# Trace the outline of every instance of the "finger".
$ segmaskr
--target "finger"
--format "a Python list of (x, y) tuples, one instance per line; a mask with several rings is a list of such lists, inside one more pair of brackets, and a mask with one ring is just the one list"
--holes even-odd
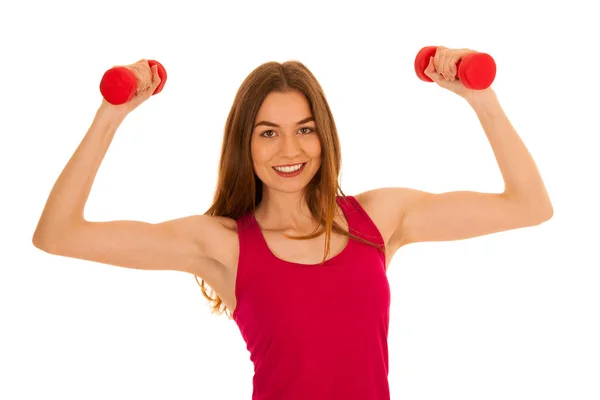
[(450, 54), (445, 60), (444, 70), (448, 80), (453, 81), (456, 74), (456, 70), (455, 65), (458, 60), (459, 57), (456, 56), (456, 54)]
[(446, 51), (441, 54), (439, 68), (439, 74), (443, 76), (441, 77), (446, 80), (449, 80), (447, 65), (450, 57), (449, 56), (448, 51)]
[(438, 74), (440, 74), (442, 79), (449, 80), (449, 72), (447, 68), (448, 61), (451, 55), (451, 50), (444, 48), (440, 53), (440, 57), (438, 66)]
[(451, 79), (450, 63), (452, 62), (453, 53), (450, 49), (444, 51), (443, 56), (440, 62), (440, 73), (443, 77), (445, 80), (450, 81)]
[(141, 74), (135, 66), (128, 66), (128, 69), (134, 74), (136, 81), (137, 85), (136, 90), (136, 94), (140, 93), (143, 90), (144, 80)]
[(429, 57), (429, 61), (427, 66), (424, 71), (425, 75), (427, 75), (430, 79), (431, 77), (433, 57)]
[(145, 99), (151, 97), (154, 92), (160, 83), (160, 78), (158, 74), (158, 67), (159, 66), (155, 65), (153, 67), (149, 67), (150, 72), (152, 76), (151, 84), (147, 87), (140, 93), (140, 97), (144, 98)]
[(456, 57), (452, 64), (451, 65), (452, 72), (455, 79), (458, 75), (458, 71), (457, 64), (461, 61), (464, 56), (472, 52), (472, 50), (466, 49), (462, 49), (458, 51), (457, 52)]
[(434, 57), (430, 57), (428, 66), (427, 67), (424, 72), (431, 79), (435, 82), (438, 82), (440, 78), (435, 69), (434, 64)]
[(152, 87), (155, 89), (160, 85), (161, 81), (161, 79), (158, 72), (158, 65), (155, 64), (152, 68), (152, 72), (153, 78), (152, 83), (153, 81)]
[(148, 65), (143, 65), (145, 64), (141, 62), (135, 66), (136, 69), (139, 73), (141, 77), (140, 88), (142, 90), (146, 90), (152, 83), (152, 81), (150, 69)]
[(449, 68), (450, 80), (453, 81), (456, 79), (457, 73), (457, 69), (456, 64), (458, 63), (459, 59), (455, 59), (449, 63)]
[(434, 67), (437, 73), (440, 74), (441, 67), (440, 66), (440, 61), (443, 55), (443, 49), (440, 47), (438, 47), (434, 56), (433, 61)]
[(152, 82), (150, 70), (147, 61), (143, 59), (139, 61), (129, 66), (129, 67), (133, 72), (136, 78), (138, 87), (137, 90), (138, 92), (142, 92), (150, 86)]
[(153, 77), (153, 75), (149, 64), (147, 60), (143, 59), (144, 60), (140, 60), (139, 65), (143, 76), (145, 80), (145, 87), (148, 87), (152, 85)]

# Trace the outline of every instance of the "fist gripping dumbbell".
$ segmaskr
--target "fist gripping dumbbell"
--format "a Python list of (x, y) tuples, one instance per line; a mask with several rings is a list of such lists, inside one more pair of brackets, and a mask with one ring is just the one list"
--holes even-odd
[[(118, 105), (126, 103), (134, 97), (137, 90), (137, 81), (133, 72), (125, 66), (117, 66), (106, 71), (103, 76), (100, 83), (100, 92), (106, 101), (114, 105)], [(157, 94), (161, 92), (166, 82), (167, 76), (165, 68), (158, 62), (154, 60), (147, 60), (150, 67), (158, 65), (158, 74), (161, 80), (160, 83), (152, 95)]]
[[(457, 78), (466, 88), (474, 90), (482, 90), (488, 88), (494, 80), (496, 75), (496, 65), (494, 59), (488, 53), (469, 53), (456, 64), (457, 72)], [(418, 53), (415, 59), (415, 72), (420, 79), (426, 82), (433, 82), (424, 72), (428, 66), (430, 57), (436, 56), (437, 46), (428, 46), (421, 49)]]

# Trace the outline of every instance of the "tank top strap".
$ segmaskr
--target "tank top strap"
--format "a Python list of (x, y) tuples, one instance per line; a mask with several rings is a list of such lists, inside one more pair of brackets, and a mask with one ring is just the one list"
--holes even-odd
[(236, 220), (238, 237), (240, 249), (240, 256), (242, 255), (246, 256), (250, 255), (254, 258), (258, 256), (263, 256), (268, 255), (265, 251), (262, 234), (259, 226), (254, 218), (252, 210)]
[(242, 304), (249, 290), (252, 291), (256, 284), (256, 280), (266, 275), (265, 270), (270, 264), (272, 260), (269, 256), (268, 250), (263, 243), (260, 228), (254, 219), (252, 210), (242, 216), (236, 219), (239, 251), (239, 255), (236, 272), (236, 281), (234, 291), (237, 304), (233, 314), (235, 320)]
[(382, 236), (379, 230), (371, 218), (357, 200), (354, 196), (344, 196), (346, 197), (338, 196), (337, 201), (344, 214), (349, 227), (350, 233), (368, 241), (384, 246), (385, 244)]

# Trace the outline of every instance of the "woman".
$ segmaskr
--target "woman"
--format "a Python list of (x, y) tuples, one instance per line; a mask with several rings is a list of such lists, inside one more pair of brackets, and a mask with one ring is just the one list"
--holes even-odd
[[(151, 69), (144, 59), (131, 66), (142, 89), (129, 103), (117, 107), (103, 101), (85, 137), (56, 182), (32, 239), (35, 246), (49, 253), (135, 269), (185, 271), (201, 279), (202, 293), (214, 303), (214, 311), (229, 311), (239, 327), (255, 366), (253, 399), (389, 399), (387, 341), (390, 296), (386, 270), (395, 252), (402, 246), (415, 242), (459, 240), (542, 223), (552, 217), (552, 206), (536, 165), (502, 110), (493, 90), (471, 91), (462, 86), (456, 78), (456, 63), (472, 50), (453, 50), (440, 47), (425, 73), (440, 86), (462, 96), (475, 111), (492, 146), (506, 186), (503, 193), (454, 192), (435, 194), (404, 188), (381, 188), (346, 197), (337, 183), (341, 165), (340, 147), (334, 120), (322, 90), (312, 73), (301, 62), (265, 63), (253, 71), (241, 85), (226, 123), (217, 190), (212, 207), (205, 213), (155, 224), (133, 221), (92, 222), (84, 220), (84, 208), (96, 173), (117, 129), (127, 115), (150, 97), (160, 82), (156, 69)], [(205, 283), (214, 291), (214, 298), (206, 294)]]

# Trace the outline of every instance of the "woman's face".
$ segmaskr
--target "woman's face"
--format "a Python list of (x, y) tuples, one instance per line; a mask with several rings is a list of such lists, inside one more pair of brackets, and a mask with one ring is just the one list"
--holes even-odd
[[(266, 97), (258, 112), (254, 125), (251, 142), (251, 153), (255, 173), (264, 184), (266, 189), (289, 193), (301, 192), (316, 174), (321, 165), (321, 147), (320, 140), (316, 132), (316, 126), (308, 103), (303, 94), (297, 91), (291, 91), (286, 93), (272, 92)], [(285, 166), (282, 171), (275, 168)]]

